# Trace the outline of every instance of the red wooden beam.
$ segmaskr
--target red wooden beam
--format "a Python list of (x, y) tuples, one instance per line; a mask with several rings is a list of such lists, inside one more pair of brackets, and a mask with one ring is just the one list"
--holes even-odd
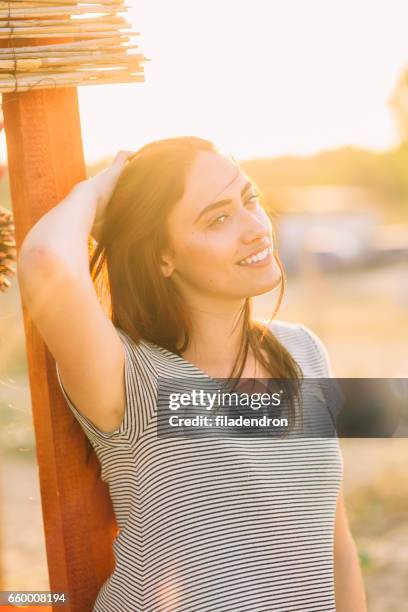
[[(71, 612), (86, 612), (91, 610), (99, 588), (113, 570), (112, 542), (117, 530), (107, 486), (97, 475), (99, 464), (93, 452), (90, 463), (86, 466), (86, 442), (85, 435), (66, 404), (57, 381), (54, 361), (23, 305), (23, 312), (35, 434), (50, 584), (50, 590), (67, 592), (71, 604), (54, 608)], [(17, 253), (27, 232), (39, 218), (66, 196), (74, 184), (86, 178), (76, 88), (34, 91), (3, 95), (3, 107), (8, 155), (8, 165), (16, 231)]]

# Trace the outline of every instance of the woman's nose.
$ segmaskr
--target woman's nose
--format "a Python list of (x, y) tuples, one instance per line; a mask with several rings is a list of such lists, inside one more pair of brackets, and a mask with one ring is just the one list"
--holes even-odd
[(243, 219), (242, 224), (243, 224), (241, 238), (244, 243), (249, 244), (265, 237), (269, 237), (271, 233), (271, 229), (269, 225), (266, 220), (260, 219), (255, 216), (248, 211), (246, 211), (247, 213)]

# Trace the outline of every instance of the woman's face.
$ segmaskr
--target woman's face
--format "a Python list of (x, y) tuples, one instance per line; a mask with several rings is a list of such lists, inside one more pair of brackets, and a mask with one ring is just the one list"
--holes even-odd
[[(272, 252), (273, 247), (272, 228), (269, 218), (248, 178), (231, 160), (217, 153), (204, 151), (199, 152), (187, 177), (185, 193), (169, 215), (167, 229), (171, 248), (163, 253), (162, 272), (176, 283), (183, 295), (188, 296), (188, 291), (220, 297), (237, 299), (260, 295), (277, 287), (281, 280), (281, 273)], [(256, 261), (246, 259), (257, 254), (265, 259)]]

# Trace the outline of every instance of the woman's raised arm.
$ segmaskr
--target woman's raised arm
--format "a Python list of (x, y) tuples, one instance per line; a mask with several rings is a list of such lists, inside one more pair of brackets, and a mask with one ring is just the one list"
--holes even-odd
[(28, 233), (23, 242), (17, 260), (17, 273), (22, 299), (32, 319), (57, 363), (64, 387), (75, 406), (100, 429), (107, 432), (115, 430), (121, 422), (125, 405), (124, 372), (124, 348), (114, 326), (105, 313), (97, 297), (89, 270), (88, 247), (87, 239), (90, 232), (96, 239), (103, 220), (104, 210), (130, 153), (121, 151), (107, 169), (92, 178), (77, 184), (64, 200), (40, 218)]

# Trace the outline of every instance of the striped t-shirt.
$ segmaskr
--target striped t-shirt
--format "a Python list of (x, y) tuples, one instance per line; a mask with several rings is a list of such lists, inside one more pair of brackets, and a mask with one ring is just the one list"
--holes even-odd
[[(143, 340), (136, 343), (120, 329), (116, 328), (125, 348), (126, 409), (122, 423), (114, 433), (102, 432), (73, 405), (63, 387), (57, 366), (58, 379), (66, 400), (93, 446), (101, 465), (101, 476), (108, 484), (119, 531), (113, 544), (115, 570), (102, 586), (92, 612), (302, 612), (335, 611), (333, 554), (336, 503), (343, 472), (343, 461), (337, 437), (327, 438), (280, 439), (231, 437), (225, 438), (157, 438), (157, 390), (159, 377), (170, 378), (196, 377), (203, 374), (196, 366), (164, 348)], [(320, 339), (305, 325), (274, 320), (269, 327), (301, 367), (305, 378), (323, 378), (332, 376), (326, 348)]]

